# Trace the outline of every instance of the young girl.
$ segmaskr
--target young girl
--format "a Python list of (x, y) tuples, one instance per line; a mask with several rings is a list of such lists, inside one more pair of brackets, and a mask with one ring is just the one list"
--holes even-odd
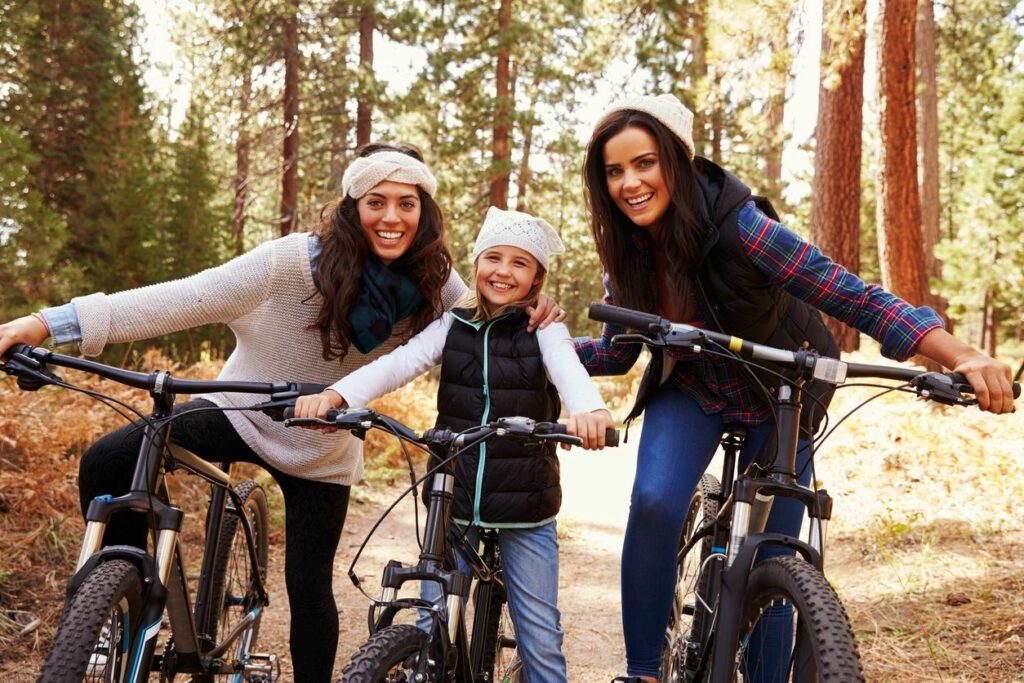
[[(442, 318), (390, 354), (350, 374), (319, 395), (300, 398), (295, 411), (297, 417), (323, 416), (328, 408), (357, 407), (404, 384), (441, 362), (437, 425), (459, 430), (504, 416), (524, 416), (543, 422), (558, 418), (559, 404), (554, 388), (562, 396), (571, 415), (567, 431), (582, 438), (586, 449), (603, 448), (605, 429), (612, 426), (611, 416), (575, 353), (573, 343), (564, 324), (555, 324), (529, 335), (523, 308), (536, 300), (545, 279), (549, 254), (565, 251), (556, 233), (547, 222), (527, 214), (490, 208), (472, 253), (475, 265), (473, 292)], [(498, 438), (459, 456), (456, 462), (456, 484), (452, 506), (452, 519), (471, 528), (498, 528), (510, 609), (527, 681), (543, 683), (566, 680), (566, 663), (560, 647), (563, 637), (557, 605), (558, 551), (554, 520), (561, 503), (558, 462), (552, 444), (525, 446)]]

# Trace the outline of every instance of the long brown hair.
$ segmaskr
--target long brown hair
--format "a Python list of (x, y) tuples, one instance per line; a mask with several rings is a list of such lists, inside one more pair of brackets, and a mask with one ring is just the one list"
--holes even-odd
[[(316, 321), (310, 328), (319, 330), (322, 346), (322, 356), (326, 360), (343, 357), (350, 347), (352, 336), (347, 314), (357, 295), (370, 248), (361, 226), (355, 198), (347, 196), (324, 207), (314, 233), (319, 237), (321, 249), (316, 268), (316, 284), (323, 299)], [(442, 313), (441, 292), (451, 273), (451, 257), (444, 240), (444, 224), (441, 210), (431, 196), (417, 186), (421, 209), (417, 234), (409, 249), (388, 267), (406, 275), (417, 287), (424, 300), (411, 316), (411, 336), (422, 330)], [(402, 144), (370, 143), (359, 148), (356, 153), (360, 158), (381, 151), (398, 151), (423, 162), (422, 154), (414, 147)]]
[(649, 133), (656, 142), (660, 168), (670, 195), (670, 204), (658, 221), (662, 241), (657, 247), (665, 250), (668, 265), (667, 274), (673, 289), (682, 302), (689, 298), (694, 270), (699, 260), (704, 229), (698, 212), (701, 198), (694, 165), (681, 141), (666, 127), (648, 113), (632, 110), (611, 112), (597, 124), (588, 144), (583, 168), (585, 199), (591, 218), (591, 227), (602, 265), (609, 276), (617, 305), (655, 313), (656, 305), (654, 284), (650, 276), (652, 266), (648, 256), (656, 246), (647, 230), (634, 224), (615, 204), (608, 192), (603, 152), (607, 141), (627, 127), (637, 127)]
[(535, 306), (546, 280), (547, 271), (538, 263), (538, 269), (535, 277), (539, 279), (536, 284), (532, 285), (529, 291), (522, 299), (504, 304), (497, 308), (492, 310), (492, 306), (481, 293), (476, 284), (476, 269), (478, 261), (474, 263), (473, 278), (473, 285), (454, 306), (458, 308), (469, 309), (474, 312), (470, 320), (474, 322), (485, 322), (503, 315), (513, 308), (523, 308)]

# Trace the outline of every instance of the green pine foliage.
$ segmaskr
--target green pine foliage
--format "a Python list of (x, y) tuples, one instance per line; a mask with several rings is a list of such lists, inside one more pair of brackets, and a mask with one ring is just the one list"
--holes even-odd
[[(453, 0), (375, 1), (375, 67), (359, 67), (359, 15), (363, 3), (356, 0), (198, 0), (177, 10), (174, 34), (194, 93), (183, 122), (171, 121), (166, 93), (146, 93), (140, 75), (145, 67), (136, 5), (102, 0), (0, 0), (0, 255), (1, 319), (94, 290), (113, 291), (192, 274), (277, 235), (282, 163), (283, 17), (297, 10), (300, 48), (299, 228), (314, 227), (323, 206), (336, 198), (342, 172), (354, 153), (357, 101), (373, 105), (373, 140), (403, 140), (420, 146), (439, 179), (438, 201), (445, 213), (456, 268), (469, 275), (468, 254), (490, 200), (490, 181), (499, 173), (511, 173), (507, 205), (541, 215), (559, 229), (569, 253), (554, 260), (547, 288), (568, 312), (574, 331), (589, 331), (585, 305), (601, 295), (600, 265), (593, 249), (580, 179), (585, 135), (604, 98), (624, 92), (675, 93), (697, 113), (698, 154), (713, 156), (712, 135), (717, 133), (722, 163), (759, 192), (769, 193), (785, 220), (800, 231), (811, 198), (789, 207), (766, 177), (766, 158), (782, 142), (781, 131), (767, 121), (773, 95), (788, 89), (792, 57), (808, 29), (800, 4), (789, 0), (654, 0), (618, 4), (587, 0), (513, 0), (511, 27), (499, 31), (499, 4)], [(1024, 91), (1019, 0), (959, 0), (937, 5), (944, 274), (936, 289), (947, 298), (959, 328), (976, 335), (986, 300), (994, 309), (1002, 340), (1021, 340), (1024, 299), (1021, 204), (1024, 193)], [(872, 144), (864, 143), (862, 274), (876, 280)], [(419, 69), (410, 87), (390, 87), (382, 55), (398, 47), (414, 55)], [(165, 340), (181, 352), (226, 351), (230, 337), (213, 328)], [(496, 98), (496, 58), (503, 47), (511, 53), (512, 107)], [(497, 116), (509, 116), (511, 156), (501, 169), (494, 164), (494, 129)], [(236, 185), (244, 194), (244, 233), (233, 235)]]

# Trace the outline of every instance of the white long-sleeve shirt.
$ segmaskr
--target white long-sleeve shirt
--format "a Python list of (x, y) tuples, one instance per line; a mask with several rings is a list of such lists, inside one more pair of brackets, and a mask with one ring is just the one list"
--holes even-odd
[[(350, 407), (360, 408), (376, 398), (402, 386), (440, 362), (450, 326), (453, 322), (452, 315), (446, 312), (440, 319), (432, 323), (407, 343), (346, 375), (330, 387), (344, 398)], [(573, 414), (605, 409), (605, 403), (576, 354), (572, 339), (564, 323), (554, 323), (536, 332), (544, 366), (552, 382), (558, 391), (567, 410)]]

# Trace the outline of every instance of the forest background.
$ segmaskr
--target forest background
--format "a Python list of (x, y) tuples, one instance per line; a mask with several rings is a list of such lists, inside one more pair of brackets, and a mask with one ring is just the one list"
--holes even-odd
[[(558, 227), (569, 251), (557, 260), (548, 284), (577, 334), (597, 330), (585, 317), (586, 304), (600, 296), (600, 266), (589, 235), (579, 173), (587, 134), (606, 100), (618, 94), (673, 92), (694, 110), (697, 153), (721, 163), (774, 203), (787, 224), (863, 277), (946, 314), (957, 335), (1020, 366), (1024, 341), (1024, 3), (1013, 0), (659, 0), (620, 3), (585, 0), (396, 1), (284, 0), (174, 0), (163, 31), (178, 50), (163, 82), (153, 80), (157, 44), (143, 7), (114, 0), (0, 0), (0, 321), (95, 290), (114, 291), (195, 273), (278, 235), (315, 226), (321, 207), (337, 197), (341, 174), (359, 143), (395, 138), (420, 145), (437, 175), (455, 264), (465, 276), (471, 243), (489, 204), (536, 212)], [(1010, 680), (1024, 669), (1020, 563), (1020, 414), (1003, 419), (890, 399), (847, 425), (850, 440), (835, 447), (823, 476), (844, 499), (830, 569), (855, 623), (870, 680)], [(48, 647), (82, 528), (77, 512), (77, 455), (116, 422), (111, 413), (65, 392), (20, 393), (9, 378), (0, 389), (0, 673), (23, 673)], [(170, 367), (187, 375), (214, 376), (232, 343), (227, 328), (212, 326), (151, 341), (163, 352), (143, 353), (143, 345), (110, 349), (107, 360), (140, 368)], [(426, 425), (434, 385), (422, 380), (381, 410)], [(635, 376), (601, 385), (617, 415), (626, 404)], [(369, 476), (388, 477), (384, 444), (374, 441), (367, 451), (384, 454)], [(83, 377), (76, 380), (127, 399), (127, 392)], [(817, 82), (817, 97), (801, 97), (796, 82)], [(861, 340), (837, 329), (848, 352)], [(793, 121), (815, 120), (809, 139)], [(873, 361), (878, 348), (870, 345), (858, 358)], [(579, 525), (580, 546), (592, 540)]]
[[(108, 0), (0, 0), (0, 320), (96, 290), (113, 291), (192, 274), (278, 235), (315, 226), (321, 207), (337, 197), (341, 173), (358, 145), (372, 139), (401, 139), (421, 146), (438, 177), (455, 263), (465, 274), (471, 242), (489, 204), (532, 211), (556, 224), (569, 248), (549, 278), (551, 293), (569, 312), (571, 329), (586, 332), (585, 306), (600, 295), (600, 263), (591, 245), (579, 174), (585, 139), (605, 98), (624, 93), (674, 93), (694, 110), (697, 153), (720, 162), (773, 202), (789, 226), (810, 237), (841, 263), (916, 303), (929, 303), (947, 315), (959, 335), (990, 351), (1020, 352), (1024, 317), (1024, 168), (1024, 6), (1015, 0), (826, 0), (739, 0), (655, 0), (615, 3), (574, 0), (351, 2), (339, 0), (199, 0), (172, 3), (166, 37), (177, 46), (178, 87), (153, 91), (142, 77), (153, 64), (139, 5)], [(182, 361), (226, 354), (232, 340), (225, 328), (209, 328), (156, 341)], [(791, 139), (793, 114), (813, 115), (813, 98), (794, 99), (794, 80), (808, 68), (820, 71), (816, 134), (806, 140)], [(796, 55), (821, 39), (820, 58), (797, 63)], [(844, 350), (855, 348), (857, 337), (844, 332)], [(399, 69), (395, 55), (411, 55)]]

